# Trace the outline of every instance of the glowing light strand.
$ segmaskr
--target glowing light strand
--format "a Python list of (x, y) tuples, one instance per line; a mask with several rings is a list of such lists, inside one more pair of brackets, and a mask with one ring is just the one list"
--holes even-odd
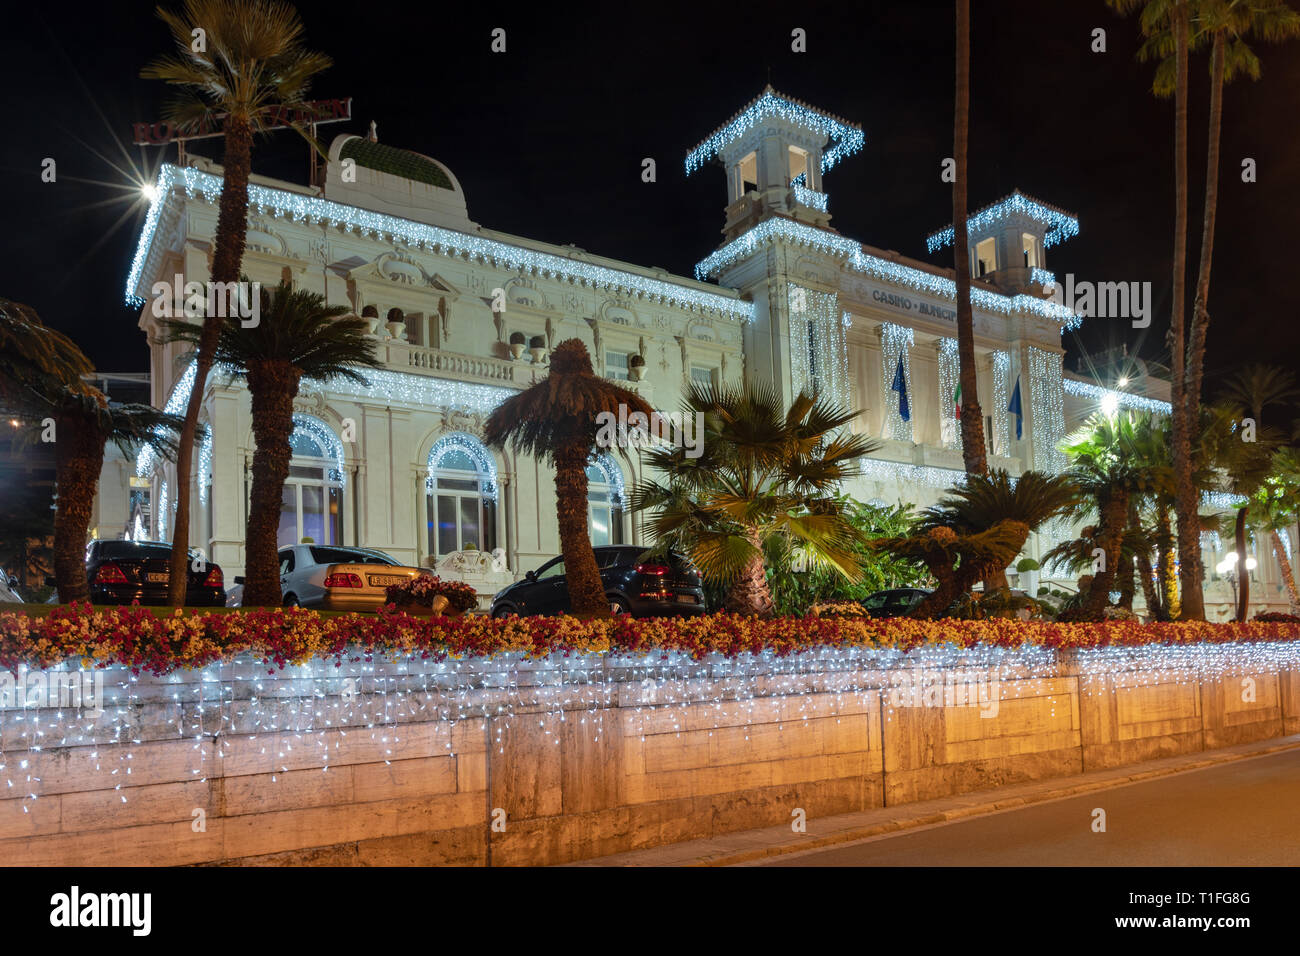
[(776, 116), (830, 139), (830, 148), (822, 153), (820, 168), (823, 172), (830, 170), (843, 159), (859, 151), (865, 143), (864, 133), (859, 126), (847, 124), (825, 113), (794, 102), (769, 89), (727, 124), (721, 127), (686, 155), (685, 170), (688, 175), (698, 169), (769, 116)]
[[(1035, 222), (1046, 228), (1042, 247), (1047, 248), (1079, 234), (1079, 224), (1077, 218), (1065, 212), (1052, 208), (1017, 191), (1011, 195), (987, 207), (968, 217), (967, 226), (969, 234), (974, 235), (985, 233), (1005, 219), (1015, 216)], [(952, 243), (954, 238), (954, 228), (950, 225), (927, 237), (927, 249), (932, 253)]]
[[(909, 349), (914, 343), (913, 329), (891, 323), (881, 323), (882, 364), (884, 397), (886, 411), (885, 436), (900, 441), (912, 442), (913, 430), (911, 418), (915, 418), (916, 397), (911, 386)], [(904, 421), (900, 413), (900, 401), (902, 396), (892, 388), (901, 355), (910, 415), (908, 421)]]
[(497, 470), (494, 458), (481, 441), (465, 433), (454, 432), (442, 436), (433, 443), (427, 460), (426, 493), (433, 494), (437, 487), (437, 472), (443, 459), (447, 454), (455, 452), (463, 453), (473, 462), (480, 477), (480, 494), (486, 501), (493, 502), (497, 500), (498, 492)]
[[(451, 257), (465, 256), (511, 270), (522, 269), (542, 277), (572, 282), (583, 286), (639, 294), (649, 300), (686, 309), (717, 312), (745, 322), (752, 321), (753, 306), (731, 296), (588, 263), (568, 257), (538, 251), (310, 196), (250, 183), (248, 208), (267, 214), (362, 234), (375, 234)], [(127, 281), (126, 294), (128, 304), (143, 305), (144, 267), (150, 256), (160, 217), (154, 210), (173, 200), (174, 187), (182, 187), (188, 197), (202, 196), (206, 202), (215, 203), (220, 197), (222, 178), (190, 167), (183, 170), (165, 163), (159, 173), (156, 196), (146, 220)]]

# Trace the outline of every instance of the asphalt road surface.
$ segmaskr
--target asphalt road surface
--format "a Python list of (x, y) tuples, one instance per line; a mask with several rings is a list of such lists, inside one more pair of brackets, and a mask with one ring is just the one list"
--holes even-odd
[[(769, 866), (1300, 866), (1300, 748), (1196, 770), (947, 824), (936, 825), (831, 848), (781, 856), (758, 864)], [(1105, 832), (1094, 832), (1094, 809), (1105, 810)]]

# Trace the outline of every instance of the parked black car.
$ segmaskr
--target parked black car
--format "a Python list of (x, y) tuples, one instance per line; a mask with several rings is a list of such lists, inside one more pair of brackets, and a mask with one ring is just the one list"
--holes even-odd
[[(142, 605), (167, 605), (170, 589), (168, 567), (172, 549), (170, 543), (160, 542), (97, 539), (88, 546), (86, 562), (91, 603), (96, 604), (129, 604), (136, 600)], [(226, 603), (223, 571), (215, 563), (203, 563), (200, 570), (195, 570), (196, 562), (192, 561), (187, 567), (186, 606), (221, 607)]]
[(860, 602), (870, 617), (881, 618), (900, 617), (908, 614), (930, 594), (929, 590), (918, 588), (899, 588), (875, 592)]
[[(672, 551), (663, 557), (648, 557), (644, 548), (635, 546), (603, 546), (593, 548), (612, 613), (629, 613), (635, 617), (702, 614), (706, 611), (701, 575), (684, 554)], [(563, 557), (556, 557), (493, 597), (491, 616), (561, 614), (571, 610)]]

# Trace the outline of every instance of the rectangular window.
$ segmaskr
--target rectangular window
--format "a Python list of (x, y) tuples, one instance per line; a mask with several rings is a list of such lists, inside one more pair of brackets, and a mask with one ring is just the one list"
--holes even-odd
[(710, 367), (698, 366), (691, 366), (691, 379), (693, 383), (706, 386), (715, 384), (715, 374), (716, 370)]
[(1024, 265), (1028, 268), (1037, 268), (1041, 266), (1038, 238), (1032, 234), (1026, 233), (1022, 233), (1022, 249), (1024, 257)]
[(975, 275), (979, 277), (997, 270), (996, 255), (996, 242), (994, 238), (990, 237), (979, 242), (976, 247), (976, 270)]
[(629, 367), (629, 354), (614, 350), (607, 350), (605, 354), (606, 376), (611, 379), (619, 381), (626, 381), (630, 380)]

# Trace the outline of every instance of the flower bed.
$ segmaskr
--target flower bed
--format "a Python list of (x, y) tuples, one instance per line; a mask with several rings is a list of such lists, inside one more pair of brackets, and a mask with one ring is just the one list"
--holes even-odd
[(189, 613), (160, 618), (141, 607), (94, 610), (88, 605), (72, 605), (40, 618), (12, 612), (0, 613), (0, 669), (47, 668), (84, 659), (91, 666), (121, 665), (155, 674), (205, 666), (247, 652), (274, 669), (318, 658), (340, 662), (390, 654), (442, 659), (519, 653), (535, 659), (553, 654), (624, 652), (652, 654), (676, 651), (700, 659), (714, 653), (730, 657), (769, 651), (781, 656), (823, 648), (888, 648), (906, 651), (926, 645), (1074, 648), (1300, 640), (1300, 623), (1286, 622), (1138, 624), (1130, 621), (1093, 624), (1040, 623), (1001, 619), (984, 621), (789, 617), (766, 621), (726, 614), (676, 618), (582, 621), (568, 616), (494, 619), (484, 617), (422, 618), (385, 607), (376, 616), (349, 614), (328, 617), (300, 608), (254, 610), (237, 614)]
[(462, 613), (477, 607), (477, 594), (471, 586), (463, 582), (447, 581), (432, 575), (423, 574), (400, 584), (390, 585), (386, 588), (386, 600), (400, 608), (413, 607), (434, 608), (438, 597), (446, 598), (446, 607), (455, 613)]

